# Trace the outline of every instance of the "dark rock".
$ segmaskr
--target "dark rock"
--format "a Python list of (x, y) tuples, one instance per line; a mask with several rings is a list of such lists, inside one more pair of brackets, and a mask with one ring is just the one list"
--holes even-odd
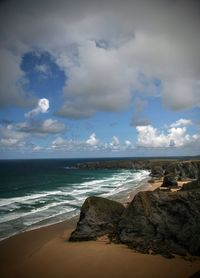
[(161, 186), (164, 187), (178, 187), (178, 184), (175, 178), (176, 177), (174, 177), (170, 175), (166, 176), (165, 175), (163, 182)]
[(119, 219), (123, 212), (125, 208), (123, 205), (115, 201), (109, 200), (104, 198), (98, 197), (93, 196), (86, 199), (81, 209), (80, 218), (77, 225), (76, 230), (71, 233), (70, 241), (75, 241), (94, 240), (98, 238), (96, 237), (102, 236), (106, 234), (111, 235), (116, 228), (116, 226), (119, 221)]
[(167, 257), (171, 257), (172, 254), (186, 255), (188, 254), (200, 256), (200, 239), (199, 235), (200, 225), (200, 192), (167, 192), (155, 191), (153, 192), (147, 191), (138, 193), (124, 212), (118, 225), (116, 233), (116, 236), (121, 243), (124, 243), (140, 252), (147, 253), (152, 252), (156, 254), (160, 254)]
[(157, 165), (155, 166), (153, 166), (151, 170), (151, 175), (152, 177), (161, 178), (163, 175), (164, 171), (162, 167), (163, 166)]

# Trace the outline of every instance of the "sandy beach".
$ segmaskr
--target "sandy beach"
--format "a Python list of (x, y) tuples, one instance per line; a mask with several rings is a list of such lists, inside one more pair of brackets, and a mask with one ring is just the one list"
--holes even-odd
[[(70, 234), (75, 227), (78, 218), (74, 219), (57, 224), (20, 234), (0, 242), (0, 261), (1, 277), (5, 278), (12, 277), (67, 277), (71, 278), (88, 277), (120, 277), (152, 277), (173, 278), (189, 277), (200, 269), (200, 260), (196, 259), (191, 261), (178, 257), (171, 259), (166, 259), (159, 255), (146, 255), (134, 252), (123, 245), (109, 244), (103, 239), (97, 241), (73, 243), (68, 241)], [(153, 190), (160, 185), (161, 180), (151, 185)]]

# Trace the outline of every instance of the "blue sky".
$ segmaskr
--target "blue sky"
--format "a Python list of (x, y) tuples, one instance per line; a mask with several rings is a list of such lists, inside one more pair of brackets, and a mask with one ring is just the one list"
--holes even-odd
[[(101, 6), (95, 1), (70, 1), (35, 1), (29, 6), (26, 1), (19, 0), (17, 6), (15, 1), (1, 2), (1, 6), (0, 83), (0, 158), (96, 157), (198, 155), (200, 148), (200, 81), (199, 77), (200, 63), (199, 49), (200, 39), (198, 34), (200, 20), (197, 11), (198, 5), (197, 1), (139, 1), (125, 1), (122, 5), (120, 1), (102, 1)], [(192, 17), (193, 21), (188, 20)]]

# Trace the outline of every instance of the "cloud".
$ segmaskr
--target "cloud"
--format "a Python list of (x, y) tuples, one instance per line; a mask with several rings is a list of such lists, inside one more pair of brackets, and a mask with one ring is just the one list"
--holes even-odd
[(35, 146), (34, 145), (32, 149), (34, 152), (38, 152), (44, 149), (40, 146), (36, 145)]
[[(94, 41), (88, 41), (78, 47), (79, 55), (79, 64), (74, 64), (68, 72), (69, 78), (64, 89), (64, 95), (66, 99), (66, 102), (58, 113), (63, 116), (74, 118), (88, 117), (92, 115), (97, 111), (117, 111), (121, 110), (127, 106), (131, 99), (130, 86), (131, 74), (129, 71), (120, 60), (117, 51), (113, 49), (108, 50), (98, 47)], [(110, 74), (112, 71), (112, 78), (110, 78)], [(69, 97), (70, 101), (67, 101)]]
[(11, 123), (8, 121), (3, 121), (0, 125), (0, 149), (3, 150), (26, 150), (39, 151), (44, 149), (39, 146), (32, 143), (33, 136), (42, 137), (50, 135), (53, 135), (61, 133), (65, 130), (66, 132), (66, 128), (64, 124), (56, 120), (50, 119), (46, 119), (48, 120), (40, 121), (36, 121), (17, 123)]
[(192, 147), (193, 144), (200, 144), (200, 134), (196, 134), (190, 135), (187, 131), (186, 125), (190, 124), (188, 120), (181, 119), (175, 123), (171, 124), (170, 128), (166, 130), (159, 130), (156, 128), (150, 125), (146, 126), (137, 126), (136, 129), (137, 133), (137, 137), (136, 146), (140, 147), (149, 148), (161, 148), (178, 147), (176, 148), (185, 147)]
[[(144, 95), (161, 96), (166, 107), (175, 110), (188, 109), (200, 106), (199, 89), (199, 75), (200, 69), (199, 52), (200, 40), (199, 35), (200, 18), (198, 13), (199, 9), (199, 1), (166, 1), (162, 0), (140, 1), (102, 1), (84, 1), (84, 5), (79, 1), (35, 1), (31, 4), (23, 0), (1, 2), (0, 23), (0, 31), (2, 35), (1, 50), (1, 82), (0, 106), (7, 106), (12, 105), (21, 106), (33, 103), (31, 96), (24, 92), (23, 85), (19, 82), (24, 78), (24, 74), (20, 67), (21, 60), (23, 55), (34, 48), (41, 50), (49, 51), (68, 77), (63, 92), (65, 102), (58, 112), (61, 116), (75, 118), (90, 117), (98, 111), (120, 111), (127, 108), (135, 91), (139, 91)], [(154, 82), (154, 78), (161, 80), (161, 87), (157, 86)], [(141, 72), (145, 77), (145, 81), (140, 79)], [(47, 69), (39, 67), (41, 72)]]
[(36, 65), (34, 69), (36, 69), (34, 70), (45, 75), (48, 75), (50, 73), (50, 69), (48, 65), (42, 64), (38, 65)]
[(180, 127), (187, 126), (192, 124), (192, 121), (188, 119), (184, 119), (182, 118), (176, 121), (176, 122), (171, 124), (171, 127)]
[(137, 97), (136, 97), (133, 103), (133, 110), (134, 108), (133, 116), (131, 120), (131, 126), (145, 126), (150, 124), (150, 123), (148, 119), (143, 117), (143, 115), (142, 115), (144, 110), (147, 105), (148, 104), (146, 100), (143, 100)]
[(159, 129), (151, 125), (143, 126), (137, 126), (136, 129), (137, 134), (136, 141), (133, 143), (127, 139), (122, 143), (117, 136), (113, 136), (110, 141), (106, 142), (98, 140), (95, 133), (92, 133), (87, 139), (83, 140), (67, 140), (62, 137), (58, 136), (52, 143), (51, 148), (55, 150), (59, 150), (77, 152), (97, 151), (99, 153), (104, 153), (108, 154), (113, 152), (126, 153), (131, 151), (133, 155), (139, 152), (138, 151), (149, 149), (149, 150), (153, 151), (162, 149), (165, 153), (171, 150), (174, 151), (175, 148), (181, 151), (185, 154), (191, 153), (191, 149), (194, 153), (199, 150), (200, 146), (200, 133), (196, 133), (190, 134), (187, 129), (187, 126), (191, 124), (191, 120), (187, 119), (180, 119), (170, 125), (163, 128)]
[(186, 78), (175, 78), (166, 82), (164, 87), (163, 94), (163, 98), (164, 104), (168, 107), (172, 108), (173, 110), (177, 110), (188, 109), (194, 107), (200, 107), (200, 79), (189, 78), (185, 77)]
[(2, 124), (4, 125), (0, 125), (0, 148), (3, 149), (15, 149), (19, 148), (24, 147), (27, 138), (27, 134), (23, 132), (18, 131), (15, 126), (16, 125), (10, 124)]
[(55, 148), (64, 147), (66, 145), (66, 141), (61, 137), (57, 137), (54, 141), (53, 139), (52, 145), (54, 149)]
[(76, 102), (72, 101), (66, 101), (62, 107), (55, 113), (58, 116), (65, 117), (75, 119), (73, 120), (78, 120), (78, 119), (91, 117), (95, 112), (96, 111), (92, 108), (89, 108), (89, 106), (86, 110), (83, 106), (85, 105), (85, 103), (83, 99), (76, 99)]
[(119, 139), (117, 138), (119, 137), (113, 136), (111, 142), (109, 144), (110, 149), (115, 150), (119, 150), (121, 148)]
[(64, 139), (64, 138), (59, 136), (54, 140), (52, 142), (50, 149), (56, 150), (67, 151), (76, 152), (83, 151), (94, 150), (94, 148), (85, 142), (81, 141), (78, 141), (70, 139)]
[(21, 57), (11, 52), (10, 50), (6, 49), (0, 49), (0, 59), (1, 63), (0, 70), (0, 107), (3, 108), (7, 107), (14, 106), (24, 107), (33, 105), (35, 103), (35, 99), (31, 94), (30, 92), (26, 92), (23, 87), (26, 82), (25, 76), (23, 71), (20, 69), (20, 65)]
[(32, 121), (27, 123), (27, 122), (17, 124), (18, 129), (22, 132), (41, 135), (56, 134), (61, 132), (65, 130), (65, 125), (57, 120), (54, 120), (50, 118), (43, 121)]
[(95, 133), (92, 133), (87, 139), (82, 141), (75, 140), (71, 140), (63, 139), (65, 138), (59, 136), (55, 139), (52, 141), (51, 148), (54, 150), (70, 151), (75, 152), (79, 151), (84, 152), (92, 151), (103, 152), (107, 153), (110, 152), (117, 152), (129, 150), (133, 149), (132, 143), (128, 140), (126, 140), (122, 145), (120, 142), (118, 138), (119, 137), (114, 136), (112, 137), (110, 142), (103, 142), (98, 139)]
[(125, 140), (125, 145), (128, 149), (131, 145), (131, 142), (129, 140)]
[(27, 118), (30, 118), (36, 116), (41, 113), (47, 113), (49, 108), (49, 100), (45, 98), (41, 98), (43, 99), (39, 99), (38, 102), (37, 107), (34, 109), (25, 114), (26, 119)]
[(98, 145), (99, 140), (96, 138), (96, 134), (94, 133), (92, 133), (86, 141), (86, 145), (87, 144), (94, 147)]

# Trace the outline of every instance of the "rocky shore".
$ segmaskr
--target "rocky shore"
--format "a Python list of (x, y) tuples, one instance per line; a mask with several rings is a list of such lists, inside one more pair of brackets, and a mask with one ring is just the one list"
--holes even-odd
[[(156, 160), (142, 161), (129, 161), (117, 161), (94, 163), (85, 163), (78, 166), (84, 168), (96, 169), (103, 168), (147, 169), (151, 170), (152, 182), (157, 178), (163, 177), (163, 189), (159, 188), (154, 191), (139, 192), (129, 204), (127, 207), (117, 202), (98, 197), (90, 197), (86, 199), (81, 209), (80, 217), (76, 229), (72, 233), (70, 237), (70, 241), (82, 241), (95, 240), (102, 236), (106, 236), (110, 242), (122, 243), (139, 252), (150, 254), (160, 254), (171, 259), (176, 254), (183, 256), (200, 256), (200, 239), (199, 235), (200, 227), (200, 160), (178, 161), (160, 161)], [(188, 181), (180, 190), (173, 192), (170, 190), (176, 187), (176, 182), (183, 179)]]

